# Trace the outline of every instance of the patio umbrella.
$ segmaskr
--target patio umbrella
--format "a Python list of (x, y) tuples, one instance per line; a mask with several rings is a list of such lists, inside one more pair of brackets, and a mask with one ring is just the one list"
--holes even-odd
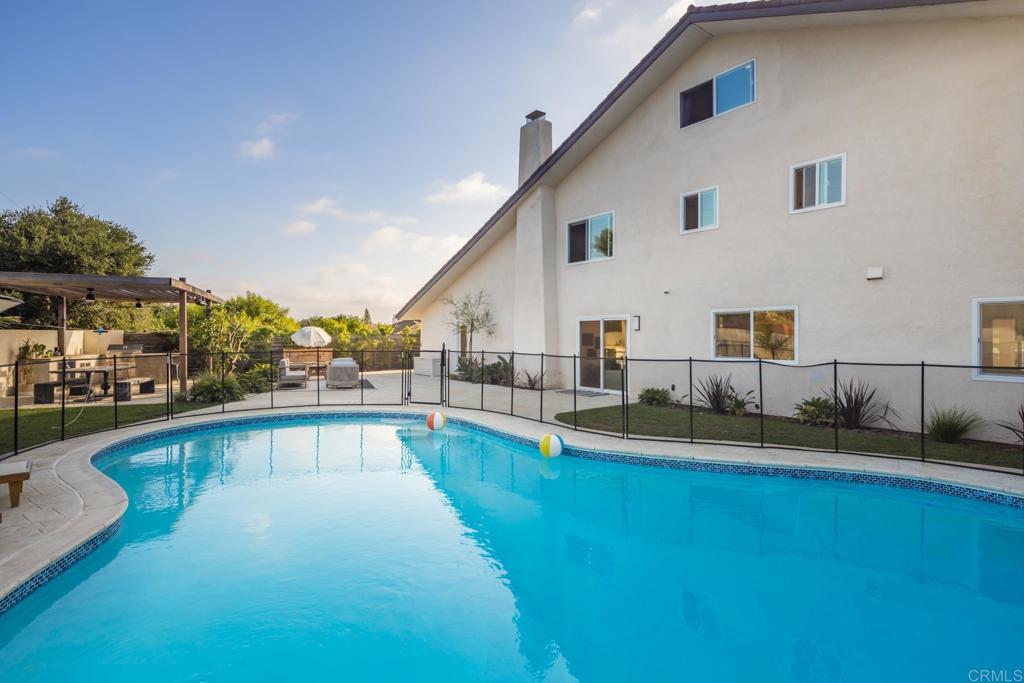
[(290, 337), (293, 342), (299, 346), (306, 347), (322, 347), (330, 344), (332, 337), (321, 328), (313, 326), (308, 326), (300, 329)]
[(23, 303), (22, 300), (8, 296), (0, 295), (0, 314)]

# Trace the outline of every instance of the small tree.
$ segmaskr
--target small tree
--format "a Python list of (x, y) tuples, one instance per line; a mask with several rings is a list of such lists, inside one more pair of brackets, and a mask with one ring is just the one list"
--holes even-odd
[(227, 372), (233, 372), (237, 364), (248, 357), (245, 352), (252, 338), (260, 329), (260, 323), (244, 311), (233, 310), (227, 306), (214, 306), (196, 319), (190, 330), (195, 348), (210, 354), (208, 367), (215, 368), (220, 372), (222, 358), (226, 365), (223, 370)]
[(448, 325), (455, 335), (459, 336), (462, 329), (466, 329), (467, 348), (460, 351), (472, 354), (474, 336), (478, 333), (492, 335), (496, 327), (496, 322), (490, 309), (488, 298), (483, 289), (474, 293), (468, 293), (456, 299), (446, 298), (442, 301), (448, 308)]
[(363, 319), (362, 317), (363, 322), (368, 325), (372, 325), (372, 320), (371, 315), (368, 308), (364, 308)]

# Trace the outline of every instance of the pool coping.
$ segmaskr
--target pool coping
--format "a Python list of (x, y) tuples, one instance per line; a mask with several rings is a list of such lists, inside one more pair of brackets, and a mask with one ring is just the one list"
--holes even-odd
[[(52, 460), (52, 468), (60, 484), (78, 496), (81, 514), (43, 539), (4, 558), (0, 550), (0, 616), (92, 552), (118, 532), (128, 501), (126, 492), (96, 467), (96, 461), (146, 442), (233, 425), (297, 422), (318, 417), (366, 417), (407, 420), (426, 416), (431, 406), (324, 407), (319, 408), (265, 409), (243, 415), (219, 413), (190, 416), (172, 421), (151, 422), (76, 439), (69, 449), (68, 442), (48, 445), (26, 455), (33, 460)], [(693, 471), (850, 482), (929, 492), (1024, 510), (1024, 476), (968, 469), (928, 462), (878, 459), (866, 456), (840, 455), (766, 448), (754, 450), (719, 445), (626, 441), (610, 436), (559, 429), (568, 442), (562, 455), (592, 460)], [(468, 410), (446, 409), (450, 424), (464, 426), (535, 448), (542, 434), (555, 430), (555, 426), (508, 416)]]

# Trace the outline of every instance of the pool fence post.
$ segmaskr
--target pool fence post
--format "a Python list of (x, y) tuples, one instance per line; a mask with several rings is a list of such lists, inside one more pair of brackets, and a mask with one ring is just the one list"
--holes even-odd
[[(113, 361), (112, 365), (113, 369), (114, 399), (113, 401), (114, 405), (114, 430), (118, 429), (119, 425), (119, 412), (118, 389), (117, 355), (113, 355)], [(129, 392), (130, 390), (130, 384), (129, 386)]]
[(623, 355), (623, 364), (620, 370), (621, 375), (620, 380), (622, 388), (622, 409), (623, 438), (628, 440), (628, 356)]
[(274, 409), (274, 373), (273, 348), (268, 351), (268, 372), (270, 376), (270, 408)]
[(510, 352), (511, 373), (509, 378), (510, 382), (510, 415), (514, 415), (514, 404), (515, 372), (515, 352), (514, 350)]
[(764, 408), (763, 385), (763, 360), (758, 357), (758, 378), (759, 388), (758, 392), (759, 408), (760, 436), (760, 447), (764, 448)]
[(226, 412), (226, 398), (225, 394), (226, 372), (226, 354), (223, 349), (221, 352), (221, 384), (220, 388), (222, 408), (222, 413)]
[(577, 357), (574, 353), (572, 357), (573, 363), (573, 404), (574, 430), (578, 430), (577, 403), (577, 366), (576, 368)]
[(688, 359), (689, 391), (688, 396), (689, 412), (689, 421), (690, 443), (694, 444), (694, 425), (693, 394), (693, 358), (691, 355)]
[(443, 341), (442, 344), (440, 362), (439, 394), (439, 404), (443, 407), (445, 404), (445, 392), (446, 358), (446, 345)]
[(165, 420), (170, 420), (171, 401), (172, 397), (171, 388), (171, 353), (168, 349), (166, 353), (165, 366), (165, 375), (166, 379), (165, 384)]
[(543, 385), (544, 381), (544, 353), (543, 350), (540, 354), (540, 374), (539, 381), (540, 385), (539, 390), (540, 390), (539, 403), (539, 414), (540, 422), (544, 423), (543, 410), (543, 401), (544, 389)]
[(65, 422), (66, 402), (65, 398), (67, 389), (67, 359), (65, 355), (61, 362), (61, 421), (60, 440), (65, 441)]
[(16, 455), (19, 450), (19, 421), (20, 363), (18, 359), (15, 359), (14, 368), (14, 404), (13, 427), (13, 451)]
[(832, 394), (833, 406), (833, 420), (834, 442), (834, 452), (839, 453), (839, 423), (838, 368), (838, 359), (833, 359), (833, 390)]
[[(365, 349), (361, 349), (360, 352), (359, 375), (360, 395), (360, 406), (364, 405), (364, 381)], [(405, 380), (404, 363), (404, 356), (401, 365), (402, 386), (400, 390), (402, 391), (401, 402), (404, 405), (404, 384)]]
[(316, 358), (315, 369), (317, 406), (321, 406), (320, 391), (320, 347), (316, 347)]
[(925, 413), (926, 409), (925, 388), (925, 382), (926, 364), (922, 360), (920, 371), (920, 453), (922, 463), (925, 459), (926, 455), (926, 417)]
[(480, 379), (481, 392), (480, 395), (480, 410), (483, 411), (484, 409), (484, 393), (485, 371), (485, 351), (481, 350)]

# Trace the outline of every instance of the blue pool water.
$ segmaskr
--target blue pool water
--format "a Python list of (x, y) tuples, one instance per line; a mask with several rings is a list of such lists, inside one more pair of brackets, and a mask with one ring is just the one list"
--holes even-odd
[(149, 442), (97, 463), (131, 498), (122, 529), (106, 544), (0, 618), (0, 680), (7, 681), (595, 681), (966, 681), (972, 669), (1024, 669), (1024, 512), (992, 504), (861, 484), (680, 471), (567, 458), (544, 462), (531, 448), (457, 425), (432, 435), (418, 421), (325, 420), (224, 428)]

